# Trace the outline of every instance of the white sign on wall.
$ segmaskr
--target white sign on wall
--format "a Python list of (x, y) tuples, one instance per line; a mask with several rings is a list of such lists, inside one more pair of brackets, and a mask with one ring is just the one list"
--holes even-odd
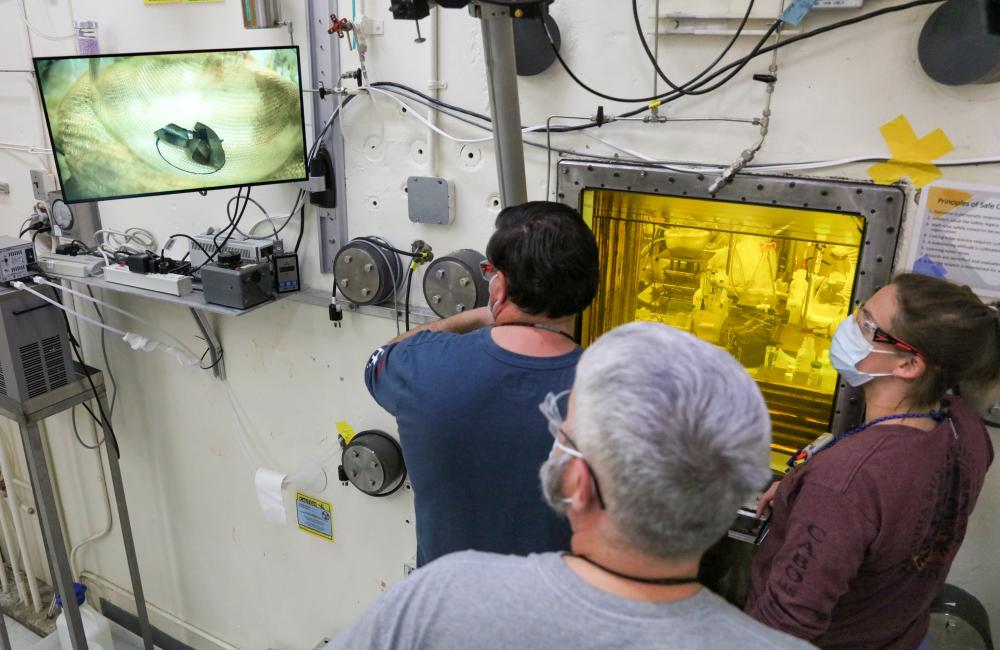
[(1000, 298), (1000, 187), (939, 181), (924, 188), (920, 201), (914, 240), (905, 266), (906, 270), (942, 278), (961, 285), (966, 285), (983, 298)]

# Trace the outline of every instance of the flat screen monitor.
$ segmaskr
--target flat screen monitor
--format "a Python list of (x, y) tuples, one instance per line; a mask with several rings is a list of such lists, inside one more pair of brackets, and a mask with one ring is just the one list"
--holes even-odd
[(33, 60), (65, 202), (70, 203), (306, 180), (306, 149), (299, 54), (298, 47), (238, 49), (41, 58)]

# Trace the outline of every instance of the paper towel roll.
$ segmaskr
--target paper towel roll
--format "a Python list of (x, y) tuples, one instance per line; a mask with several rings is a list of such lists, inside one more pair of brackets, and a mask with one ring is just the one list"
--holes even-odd
[(266, 521), (273, 524), (283, 525), (287, 523), (286, 513), (283, 496), (283, 488), (287, 482), (286, 475), (277, 471), (262, 467), (257, 470), (255, 476), (255, 484), (259, 505)]

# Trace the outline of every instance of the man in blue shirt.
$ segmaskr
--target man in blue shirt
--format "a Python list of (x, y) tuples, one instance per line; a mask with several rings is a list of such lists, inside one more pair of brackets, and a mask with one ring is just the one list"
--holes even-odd
[(531, 202), (501, 211), (481, 268), (489, 283), (489, 305), (425, 325), (405, 333), (374, 352), (365, 369), (366, 386), (379, 404), (396, 417), (398, 431), (415, 497), (418, 566), (453, 551), (474, 550), (523, 555), (569, 548), (570, 528), (553, 513), (539, 495), (538, 468), (550, 453), (551, 437), (538, 404), (546, 394), (570, 389), (581, 350), (573, 339), (576, 315), (592, 302), (598, 283), (598, 254), (593, 234), (576, 211), (559, 203)]

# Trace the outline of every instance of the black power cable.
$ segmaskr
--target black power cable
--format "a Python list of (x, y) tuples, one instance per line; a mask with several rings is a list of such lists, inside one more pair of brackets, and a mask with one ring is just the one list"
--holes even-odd
[[(183, 238), (188, 240), (196, 246), (208, 257), (209, 253), (207, 249), (205, 249), (203, 245), (191, 236), (183, 233), (176, 233), (168, 237), (167, 241), (177, 238)], [(166, 247), (166, 243), (161, 250), (161, 257), (165, 257)]]
[[(911, 0), (913, 1), (876, 10), (787, 38), (778, 43), (757, 48), (748, 55), (719, 68), (695, 85), (699, 88), (730, 70), (737, 67), (743, 68), (751, 59), (798, 42), (838, 29), (886, 15), (925, 5), (938, 4), (946, 0)], [(635, 101), (648, 101), (661, 100), (660, 103), (669, 103), (683, 96), (675, 91), (671, 91), (650, 99), (634, 100)], [(583, 124), (563, 127), (560, 132), (580, 131), (599, 126), (596, 121)], [(633, 117), (649, 110), (653, 107), (648, 104), (622, 113), (619, 117)], [(624, 101), (615, 97), (613, 101)], [(582, 85), (586, 90), (588, 86)]]
[[(302, 202), (299, 207), (300, 219), (300, 228), (293, 251), (296, 255), (298, 252), (304, 235), (305, 225), (305, 202)], [(288, 220), (282, 227), (283, 228), (291, 220), (290, 216)], [(304, 192), (305, 191), (300, 191), (300, 200)], [(297, 199), (297, 205), (299, 202)]]
[[(638, 0), (632, 0), (633, 17), (638, 38), (657, 75), (671, 88), (675, 91), (687, 95), (697, 95), (704, 94), (709, 91), (688, 90), (692, 85), (711, 71), (731, 49), (741, 35), (748, 21), (756, 0), (750, 0), (746, 11), (732, 38), (718, 56), (705, 68), (688, 82), (678, 86), (664, 73), (649, 45), (643, 31), (638, 9)], [(653, 19), (658, 21), (658, 16)]]
[[(197, 267), (192, 269), (192, 273), (196, 272), (214, 260), (231, 238), (242, 218), (249, 204), (250, 186), (246, 186), (246, 196), (242, 208), (240, 208), (238, 201), (236, 209), (231, 215), (227, 205), (227, 215), (229, 218), (229, 223), (213, 237), (213, 245), (215, 249), (207, 258), (204, 262)], [(229, 230), (221, 244), (217, 241), (219, 237), (225, 230)], [(241, 192), (242, 188), (237, 190), (237, 198), (242, 197)]]
[[(550, 46), (561, 65), (568, 75), (580, 86), (592, 94), (608, 100), (624, 103), (647, 102), (657, 102), (664, 103), (686, 94), (704, 94), (720, 87), (726, 83), (742, 70), (764, 45), (782, 22), (776, 19), (748, 55), (742, 57), (735, 62), (736, 68), (730, 75), (717, 84), (708, 89), (698, 92), (694, 92), (703, 86), (717, 74), (698, 81), (692, 80), (685, 90), (675, 90), (669, 93), (638, 98), (624, 98), (610, 95), (595, 89), (584, 82), (571, 70), (559, 52), (554, 39), (549, 31), (548, 26), (543, 22)], [(663, 99), (672, 93), (674, 97), (668, 100)]]
[[(107, 433), (110, 437), (116, 456), (120, 458), (120, 450), (110, 417), (105, 413), (102, 402), (98, 397), (98, 392), (96, 386), (91, 377), (79, 344), (72, 332), (66, 312), (60, 309), (67, 331), (67, 336), (71, 346), (73, 354), (82, 367), (81, 369), (90, 387), (98, 407), (99, 419), (85, 403), (81, 403), (91, 416)], [(54, 301), (61, 304), (60, 296), (56, 292), (58, 287), (54, 283), (47, 285), (51, 290)], [(46, 277), (44, 273), (39, 273), (42, 277)]]
[(423, 251), (415, 252), (405, 251), (394, 247), (376, 238), (362, 237), (357, 237), (360, 239), (388, 251), (413, 258), (420, 258), (426, 255)]
[(410, 329), (411, 290), (414, 266), (411, 262), (408, 269), (406, 281), (405, 298), (405, 330), (409, 331)]
[[(885, 15), (929, 4), (939, 4), (946, 0), (916, 0), (909, 2), (877, 10), (790, 37), (786, 36), (781, 42), (762, 47), (757, 51), (721, 67), (696, 84), (700, 86), (709, 82), (738, 66), (745, 66), (749, 60), (789, 45), (818, 35)], [(412, 87), (397, 82), (383, 81), (371, 83), (373, 87), (396, 88), (437, 106), (491, 124), (492, 120), (489, 116), (448, 103), (432, 97)], [(554, 126), (547, 130), (553, 133), (564, 133), (581, 131), (602, 126), (595, 121), (591, 121), (576, 125)], [(651, 105), (647, 104), (622, 113), (618, 117), (624, 118), (639, 115), (651, 109)], [(685, 95), (674, 92), (668, 92), (649, 100), (662, 100), (660, 104), (674, 101)], [(538, 129), (536, 133), (545, 133), (545, 129)]]

